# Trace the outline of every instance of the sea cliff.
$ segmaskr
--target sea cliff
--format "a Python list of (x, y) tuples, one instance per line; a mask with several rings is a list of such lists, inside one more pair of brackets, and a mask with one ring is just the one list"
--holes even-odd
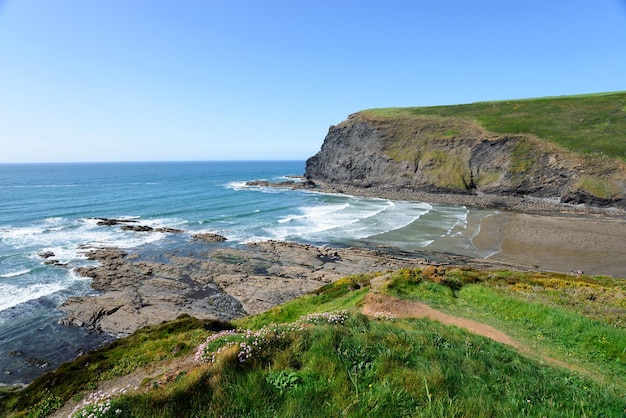
[[(442, 116), (440, 110), (429, 115), (428, 108), (367, 110), (353, 114), (340, 124), (330, 127), (320, 151), (307, 160), (305, 178), (326, 187), (350, 193), (421, 200), (426, 192), (435, 196), (454, 195), (444, 201), (478, 206), (499, 206), (516, 209), (521, 198), (553, 208), (554, 204), (571, 206), (583, 205), (587, 208), (605, 208), (626, 209), (626, 165), (622, 159), (607, 154), (603, 151), (583, 152), (572, 150), (549, 139), (558, 134), (565, 135), (576, 129), (570, 126), (566, 132), (556, 125), (554, 136), (544, 129), (544, 137), (535, 134), (532, 129), (519, 128), (519, 133), (500, 133), (486, 128), (480, 118), (463, 116)], [(599, 112), (595, 106), (586, 111), (586, 99), (579, 99), (578, 117), (580, 121)], [(603, 136), (600, 140), (590, 133), (588, 143), (607, 141)], [(618, 123), (626, 122), (626, 111), (616, 115)], [(617, 143), (624, 142), (620, 136), (608, 138)], [(563, 124), (563, 118), (555, 115), (555, 124)], [(622, 100), (624, 95), (615, 95), (615, 101)], [(572, 124), (576, 123), (571, 115), (566, 119)]]

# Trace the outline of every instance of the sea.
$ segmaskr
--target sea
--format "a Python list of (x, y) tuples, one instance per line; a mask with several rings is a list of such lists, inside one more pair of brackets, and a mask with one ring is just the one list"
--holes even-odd
[[(495, 212), (464, 207), (320, 193), (315, 191), (245, 186), (249, 180), (286, 181), (305, 172), (305, 161), (228, 162), (69, 163), (65, 164), (0, 164), (0, 385), (22, 385), (70, 360), (111, 340), (111, 336), (94, 334), (84, 329), (59, 325), (63, 313), (57, 308), (69, 297), (96, 294), (90, 286), (90, 280), (75, 273), (77, 267), (91, 264), (84, 256), (90, 248), (114, 247), (139, 251), (146, 248), (168, 251), (173, 242), (168, 233), (123, 231), (118, 227), (99, 226), (97, 218), (136, 220), (141, 225), (182, 229), (187, 237), (200, 232), (218, 233), (226, 237), (228, 245), (240, 245), (261, 240), (284, 240), (327, 246), (358, 246), (387, 249), (405, 254), (422, 254), (425, 250), (484, 257), (496, 252), (498, 248), (475, 249), (471, 240), (479, 232), (481, 220)], [(58, 265), (47, 264), (41, 254), (51, 252)]]

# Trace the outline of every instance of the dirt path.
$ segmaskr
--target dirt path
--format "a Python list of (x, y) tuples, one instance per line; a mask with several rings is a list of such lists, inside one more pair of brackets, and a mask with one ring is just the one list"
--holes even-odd
[(550, 364), (571, 370), (588, 374), (588, 372), (575, 366), (547, 356), (539, 354), (502, 332), (489, 325), (465, 318), (449, 315), (433, 308), (421, 302), (397, 298), (377, 293), (375, 289), (378, 284), (382, 282), (383, 277), (379, 278), (378, 283), (372, 283), (372, 290), (366, 296), (366, 303), (362, 309), (362, 313), (369, 316), (373, 316), (379, 313), (389, 313), (394, 315), (399, 318), (428, 318), (442, 323), (446, 325), (453, 325), (467, 330), (472, 333), (486, 337), (500, 343), (508, 345), (514, 348), (523, 355), (540, 359)]
[[(145, 388), (141, 386), (150, 380), (162, 383), (171, 380), (181, 372), (186, 371), (198, 366), (194, 359), (195, 351), (185, 356), (159, 362), (154, 362), (142, 367), (127, 375), (110, 380), (98, 382), (98, 389), (91, 392), (85, 392), (83, 399), (87, 399), (92, 393), (102, 392), (108, 394), (118, 395), (120, 390), (124, 390), (128, 393), (145, 391)], [(68, 417), (79, 403), (73, 400), (64, 403), (64, 406), (50, 415), (50, 418), (64, 418)]]
[(370, 292), (366, 296), (366, 303), (361, 312), (366, 315), (371, 316), (379, 312), (388, 312), (400, 318), (427, 318), (438, 321), (446, 325), (454, 325), (465, 329), (475, 334), (487, 337), (497, 342), (512, 346), (518, 350), (522, 350), (522, 345), (518, 342), (509, 336), (488, 325), (464, 318), (449, 315), (435, 309), (421, 302), (395, 298), (377, 293)]
[[(449, 315), (420, 302), (392, 297), (377, 292), (377, 288), (384, 282), (387, 276), (382, 276), (372, 280), (372, 289), (366, 296), (365, 304), (362, 309), (363, 315), (374, 316), (381, 313), (389, 313), (399, 318), (426, 318), (438, 321), (446, 325), (453, 325), (512, 347), (523, 355), (544, 361), (550, 364), (589, 375), (589, 372), (572, 365), (550, 357), (537, 353), (506, 334), (489, 325), (465, 318)], [(141, 368), (130, 374), (108, 381), (100, 382), (98, 390), (109, 394), (114, 388), (118, 394), (120, 389), (126, 388), (129, 392), (145, 390), (140, 386), (148, 380), (165, 381), (183, 371), (187, 371), (198, 366), (194, 359), (194, 352), (184, 357), (173, 359), (168, 361), (151, 363), (145, 367)], [(50, 416), (54, 418), (67, 417), (73, 410), (78, 403), (74, 401), (69, 401), (60, 409)], [(86, 398), (90, 394), (84, 394)]]

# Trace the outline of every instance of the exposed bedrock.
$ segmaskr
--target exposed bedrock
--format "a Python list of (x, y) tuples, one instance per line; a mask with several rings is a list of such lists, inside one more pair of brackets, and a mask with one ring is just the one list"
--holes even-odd
[(405, 267), (415, 267), (430, 263), (445, 264), (467, 264), (485, 268), (500, 264), (492, 261), (445, 255), (429, 254), (429, 261), (416, 255), (392, 255), (382, 251), (357, 248), (329, 248), (286, 242), (268, 241), (236, 247), (216, 244), (201, 257), (180, 256), (172, 254), (160, 255), (159, 262), (145, 260), (142, 256), (115, 249), (99, 249), (89, 252), (88, 257), (99, 262), (97, 266), (77, 268), (77, 273), (92, 278), (92, 286), (99, 295), (69, 298), (60, 308), (66, 314), (62, 324), (85, 327), (117, 336), (125, 336), (144, 326), (157, 324), (187, 314), (203, 319), (228, 320), (248, 314), (256, 314), (310, 292), (348, 275), (371, 272), (386, 272)]
[(437, 117), (385, 118), (363, 112), (352, 115), (345, 121), (336, 126), (331, 126), (320, 151), (307, 160), (305, 178), (340, 191), (344, 188), (349, 192), (372, 189), (364, 194), (385, 196), (401, 193), (403, 198), (411, 198), (411, 193), (442, 193), (475, 196), (550, 198), (553, 202), (609, 207), (625, 208), (624, 195), (626, 191), (626, 165), (620, 161), (600, 156), (585, 156), (568, 151), (531, 135), (501, 135), (486, 131), (471, 120)]
[(62, 322), (67, 325), (80, 326), (118, 336), (127, 335), (144, 326), (156, 324), (187, 314), (203, 319), (217, 319), (228, 320), (248, 314), (255, 314), (317, 289), (325, 284), (351, 274), (391, 270), (406, 266), (416, 266), (424, 261), (417, 258), (402, 259), (379, 251), (359, 249), (332, 249), (292, 243), (270, 241), (238, 247), (216, 245), (201, 257), (162, 255), (158, 262), (146, 260), (141, 256), (116, 249), (99, 249), (89, 252), (88, 257), (99, 262), (97, 266), (77, 268), (79, 274), (92, 278), (92, 287), (99, 295), (69, 298), (60, 308), (66, 315)]

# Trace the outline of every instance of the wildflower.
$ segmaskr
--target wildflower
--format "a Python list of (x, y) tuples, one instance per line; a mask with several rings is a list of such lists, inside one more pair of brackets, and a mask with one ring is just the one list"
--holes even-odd
[(381, 311), (383, 312), (376, 312), (372, 313), (372, 316), (377, 319), (383, 320), (394, 321), (398, 318), (397, 317), (396, 315), (390, 312), (386, 311)]

